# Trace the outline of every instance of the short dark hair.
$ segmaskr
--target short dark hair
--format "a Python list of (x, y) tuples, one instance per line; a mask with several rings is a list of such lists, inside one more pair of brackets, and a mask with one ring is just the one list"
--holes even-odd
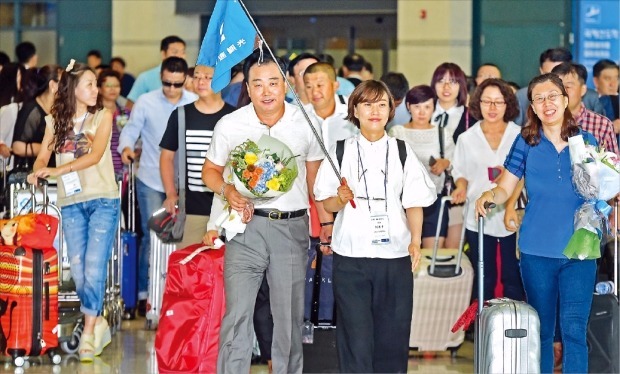
[(300, 62), (301, 61), (307, 59), (314, 59), (316, 63), (317, 62), (320, 62), (319, 58), (315, 55), (307, 52), (305, 52), (298, 55), (289, 62), (288, 67), (288, 72), (290, 76), (294, 76), (294, 66)]
[(568, 49), (564, 48), (553, 48), (545, 50), (540, 56), (539, 59), (539, 64), (542, 68), (543, 63), (547, 61), (556, 62), (569, 62), (573, 60), (572, 53)]
[(116, 62), (120, 63), (123, 67), (124, 68), (126, 67), (126, 63), (124, 59), (121, 57), (116, 56), (118, 57), (113, 57), (110, 61), (110, 65), (111, 65), (115, 62)]
[(522, 87), (519, 84), (513, 81), (506, 81), (506, 84), (511, 87), (516, 91), (517, 91)]
[(87, 53), (87, 57), (94, 56), (100, 59), (102, 58), (102, 55), (100, 51), (98, 50), (91, 50)]
[(593, 69), (593, 76), (598, 78), (603, 70), (612, 68), (618, 70), (619, 70), (619, 65), (617, 64), (613, 61), (609, 59), (601, 59), (594, 64)]
[(409, 84), (404, 74), (397, 72), (388, 72), (379, 79), (386, 84), (389, 89), (395, 100), (399, 101), (406, 97), (409, 88)]
[(384, 93), (387, 94), (390, 110), (387, 123), (389, 122), (394, 118), (395, 110), (395, 106), (394, 99), (387, 86), (384, 82), (373, 80), (368, 80), (359, 84), (350, 95), (348, 103), (348, 114), (346, 119), (360, 129), (360, 124), (359, 119), (355, 117), (355, 106), (361, 103), (367, 102), (374, 103), (379, 101), (383, 97)]
[(365, 61), (364, 63), (364, 67), (368, 72), (373, 73), (373, 66), (369, 61)]
[(165, 37), (161, 40), (160, 47), (160, 51), (166, 52), (170, 44), (176, 43), (180, 43), (184, 45), (186, 45), (185, 41), (179, 37), (174, 35), (173, 35)]
[(24, 64), (28, 62), (36, 53), (36, 48), (33, 43), (27, 41), (18, 44), (15, 48), (15, 52), (17, 60), (20, 64)]
[(490, 78), (483, 81), (476, 89), (470, 99), (469, 104), (469, 109), (472, 117), (481, 119), (483, 118), (480, 106), (480, 100), (484, 90), (488, 87), (497, 87), (499, 90), (506, 104), (505, 112), (503, 118), (504, 122), (508, 122), (516, 118), (519, 113), (519, 105), (516, 96), (508, 84), (500, 79)]
[(5, 53), (1, 51), (0, 52), (0, 66), (3, 66), (9, 63), (10, 63), (10, 57)]
[(335, 65), (335, 61), (332, 55), (324, 53), (322, 53), (316, 55), (320, 62), (324, 62), (328, 63), (333, 66)]
[(571, 62), (564, 62), (558, 65), (557, 65), (552, 69), (551, 73), (555, 74), (561, 77), (570, 74), (575, 74), (578, 78), (581, 84), (585, 84), (587, 80), (587, 69), (583, 65)]
[(162, 63), (160, 73), (161, 75), (165, 71), (175, 73), (180, 72), (187, 76), (188, 70), (188, 63), (182, 58), (173, 56), (165, 59)]
[(466, 104), (467, 96), (468, 92), (467, 81), (466, 77), (462, 69), (457, 64), (448, 62), (444, 62), (437, 67), (434, 71), (430, 86), (434, 91), (436, 83), (440, 81), (444, 76), (447, 72), (454, 79), (459, 83), (459, 93), (457, 97), (457, 105), (462, 106)]
[(435, 105), (437, 99), (436, 95), (434, 91), (430, 86), (426, 85), (419, 85), (414, 87), (406, 93), (406, 99), (405, 101), (407, 106), (412, 105), (423, 103), (429, 100), (433, 99), (433, 105)]
[(119, 82), (120, 84), (121, 82), (121, 78), (120, 73), (114, 70), (110, 69), (103, 69), (99, 74), (97, 80), (97, 87), (101, 87), (106, 80), (107, 78), (112, 77), (116, 78)]
[(360, 72), (361, 72), (364, 67), (365, 61), (364, 57), (359, 54), (355, 53), (354, 53), (346, 55), (343, 59), (343, 66), (345, 66), (349, 71)]
[(261, 50), (257, 49), (249, 56), (246, 59), (243, 66), (244, 80), (247, 84), (249, 77), (249, 71), (251, 67), (257, 64), (263, 64), (272, 62), (278, 64), (282, 71), (286, 71), (286, 67), (282, 59), (276, 56), (274, 60), (270, 53), (263, 53)]

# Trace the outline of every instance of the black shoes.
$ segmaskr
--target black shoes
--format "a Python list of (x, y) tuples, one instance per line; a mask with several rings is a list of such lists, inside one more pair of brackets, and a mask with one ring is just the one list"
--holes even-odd
[(138, 313), (139, 316), (144, 317), (146, 316), (146, 312), (147, 300), (143, 299), (145, 300), (139, 300), (137, 309)]

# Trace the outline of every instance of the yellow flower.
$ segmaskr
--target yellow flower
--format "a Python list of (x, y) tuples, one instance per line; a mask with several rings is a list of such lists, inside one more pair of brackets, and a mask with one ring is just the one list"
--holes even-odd
[(278, 178), (272, 178), (272, 179), (266, 182), (266, 186), (271, 190), (278, 191), (280, 187), (280, 182)]
[(258, 156), (255, 154), (251, 152), (246, 152), (244, 158), (245, 162), (249, 165), (251, 165), (255, 164), (258, 160)]

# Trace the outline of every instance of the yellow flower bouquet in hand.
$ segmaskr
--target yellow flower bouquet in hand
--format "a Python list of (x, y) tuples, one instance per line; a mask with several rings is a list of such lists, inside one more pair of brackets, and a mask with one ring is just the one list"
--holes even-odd
[(266, 200), (276, 198), (289, 191), (298, 175), (298, 169), (295, 157), (288, 146), (279, 140), (270, 136), (264, 135), (256, 142), (248, 140), (234, 148), (230, 155), (230, 163), (232, 180), (237, 190), (244, 196), (257, 200)]

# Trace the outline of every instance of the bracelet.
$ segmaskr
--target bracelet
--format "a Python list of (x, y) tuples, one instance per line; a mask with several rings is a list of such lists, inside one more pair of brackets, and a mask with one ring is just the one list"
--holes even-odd
[(223, 198), (225, 202), (226, 201), (227, 201), (224, 195), (225, 189), (231, 183), (225, 182), (224, 182), (221, 187), (219, 193)]
[(321, 222), (320, 225), (322, 227), (333, 225), (334, 225), (334, 221), (329, 221), (331, 222)]

